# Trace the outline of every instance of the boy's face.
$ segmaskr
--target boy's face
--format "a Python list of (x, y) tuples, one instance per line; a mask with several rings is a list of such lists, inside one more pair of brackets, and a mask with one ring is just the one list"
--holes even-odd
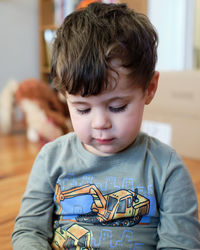
[(155, 73), (149, 86), (145, 92), (140, 88), (135, 86), (131, 86), (131, 80), (127, 75), (127, 69), (120, 67), (116, 67), (118, 74), (119, 72), (119, 77), (116, 88), (111, 90), (107, 90), (96, 96), (83, 97), (79, 95), (72, 95), (67, 93), (67, 101), (73, 126), (75, 132), (82, 142), (86, 150), (95, 154), (104, 156), (117, 153), (127, 148), (131, 144), (132, 144), (139, 132), (141, 125), (144, 108), (145, 104), (149, 104), (153, 98), (157, 87), (158, 77), (158, 72)]

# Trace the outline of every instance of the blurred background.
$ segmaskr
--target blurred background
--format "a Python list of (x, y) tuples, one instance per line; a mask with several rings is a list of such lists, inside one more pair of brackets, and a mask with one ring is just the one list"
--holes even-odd
[[(186, 70), (200, 67), (199, 57), (200, 51), (200, 16), (196, 13), (200, 13), (200, 4), (198, 0), (142, 0), (138, 1), (132, 0), (127, 1), (130, 6), (147, 14), (157, 30), (159, 35), (158, 61), (157, 66), (157, 70)], [(40, 44), (39, 40), (40, 36), (40, 19), (45, 17), (40, 15), (40, 1), (34, 0), (0, 0), (0, 28), (1, 32), (0, 47), (0, 68), (3, 69), (0, 73), (0, 88), (2, 89), (9, 79), (13, 78), (20, 81), (30, 77), (40, 78)], [(52, 7), (45, 7), (50, 16), (55, 15), (50, 11), (54, 11)], [(59, 21), (52, 17), (52, 20), (48, 24), (59, 24)], [(47, 5), (55, 1), (48, 1), (42, 1)]]
[[(160, 82), (157, 96), (153, 102), (145, 111), (144, 124), (142, 129), (171, 145), (181, 154), (195, 158), (200, 158), (200, 133), (198, 133), (200, 121), (200, 78), (199, 74), (200, 66), (200, 18), (198, 14), (200, 11), (200, 0), (101, 0), (104, 2), (125, 2), (129, 7), (134, 9), (147, 15), (155, 27), (159, 35), (158, 56), (158, 60), (156, 68), (160, 73)], [(9, 103), (8, 99), (11, 100), (16, 90), (16, 84), (32, 79), (38, 79), (46, 83), (51, 86), (49, 78), (49, 65), (51, 54), (51, 44), (57, 28), (62, 22), (65, 16), (77, 8), (86, 6), (91, 0), (10, 0), (0, 0), (0, 28), (1, 32), (0, 47), (0, 131), (9, 132), (16, 124), (9, 125), (13, 119), (11, 112), (7, 107), (13, 108), (13, 104)], [(20, 120), (24, 114), (24, 109), (31, 109), (18, 104), (26, 96), (20, 96), (20, 100), (14, 107), (14, 121)], [(36, 134), (32, 129), (29, 134), (31, 139), (37, 141)], [(11, 97), (7, 98), (7, 105), (3, 99), (2, 94), (3, 90)], [(28, 92), (32, 92), (31, 87)], [(181, 136), (184, 132), (185, 137)]]
[[(49, 63), (51, 55), (51, 46), (56, 30), (62, 22), (65, 16), (76, 8), (83, 7), (92, 1), (84, 0), (0, 0), (0, 140), (0, 198), (2, 202), (0, 209), (0, 241), (1, 249), (11, 249), (10, 235), (12, 231), (14, 220), (19, 209), (21, 195), (23, 194), (30, 170), (35, 157), (38, 152), (43, 145), (59, 136), (72, 130), (66, 104), (62, 97), (53, 89), (49, 78)], [(200, 201), (200, 75), (200, 0), (105, 0), (102, 2), (125, 2), (129, 7), (147, 15), (159, 34), (158, 59), (156, 68), (160, 73), (160, 80), (157, 94), (151, 105), (145, 109), (142, 130), (156, 137), (175, 148), (185, 162), (191, 174)]]

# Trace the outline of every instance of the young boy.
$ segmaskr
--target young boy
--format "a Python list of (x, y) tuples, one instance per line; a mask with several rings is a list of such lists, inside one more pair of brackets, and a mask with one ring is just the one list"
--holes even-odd
[(76, 11), (67, 17), (62, 25), (58, 30), (53, 49), (52, 68), (52, 78), (55, 85), (66, 97), (72, 121), (74, 132), (63, 136), (44, 146), (35, 161), (17, 219), (12, 239), (14, 249), (113, 249), (200, 249), (200, 228), (197, 216), (198, 211), (197, 200), (191, 179), (185, 166), (174, 150), (154, 138), (140, 132), (144, 106), (151, 102), (157, 89), (159, 74), (154, 70), (157, 56), (157, 34), (146, 16), (137, 13), (127, 8), (125, 4), (110, 4), (94, 3), (83, 9)]

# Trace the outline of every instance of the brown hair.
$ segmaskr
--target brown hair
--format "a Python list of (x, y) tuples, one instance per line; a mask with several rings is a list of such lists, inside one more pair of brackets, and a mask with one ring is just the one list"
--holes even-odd
[(51, 67), (51, 75), (54, 86), (60, 91), (64, 93), (66, 91), (71, 94), (80, 94), (83, 96), (96, 95), (108, 87), (108, 70), (111, 69), (110, 62), (112, 59), (119, 58), (122, 62), (122, 66), (129, 68), (133, 81), (139, 83), (144, 90), (146, 88), (153, 75), (157, 58), (157, 46), (158, 40), (157, 33), (147, 17), (130, 9), (124, 4), (105, 4), (96, 2), (83, 9), (78, 10), (67, 16), (61, 26), (57, 31), (56, 37), (53, 46), (53, 53)]

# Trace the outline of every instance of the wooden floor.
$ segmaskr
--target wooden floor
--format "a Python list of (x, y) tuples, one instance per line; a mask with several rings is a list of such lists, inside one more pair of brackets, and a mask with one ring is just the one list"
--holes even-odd
[[(6, 136), (0, 135), (0, 202), (0, 250), (8, 250), (12, 249), (10, 237), (13, 229), (14, 223), (15, 218), (19, 210), (21, 197), (25, 189), (26, 184), (32, 164), (36, 155), (40, 149), (39, 145), (28, 142), (24, 134), (20, 133), (12, 136)], [(199, 202), (200, 204), (200, 161), (193, 160), (189, 159), (184, 159), (187, 166), (192, 177), (198, 197)]]

